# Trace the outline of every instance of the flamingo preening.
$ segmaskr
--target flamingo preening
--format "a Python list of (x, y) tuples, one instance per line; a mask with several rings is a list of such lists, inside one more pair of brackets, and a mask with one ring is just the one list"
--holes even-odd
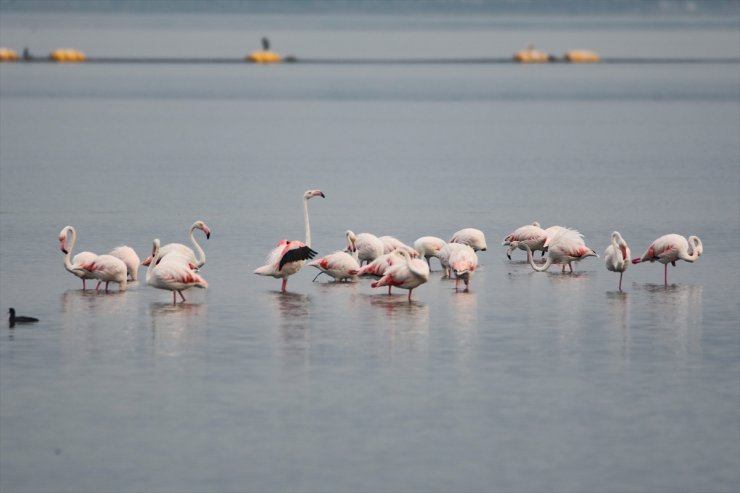
[(667, 234), (656, 239), (648, 248), (641, 258), (632, 259), (632, 263), (636, 264), (647, 261), (653, 262), (657, 261), (664, 264), (664, 286), (668, 286), (667, 272), (669, 263), (676, 267), (676, 260), (682, 260), (693, 263), (703, 254), (703, 246), (699, 237), (695, 236), (689, 236), (688, 240), (683, 236), (676, 234)]
[(82, 280), (83, 290), (86, 289), (85, 279), (95, 279), (92, 273), (81, 268), (82, 264), (88, 264), (98, 255), (92, 252), (88, 251), (80, 252), (71, 259), (71, 253), (75, 243), (77, 234), (75, 229), (72, 225), (67, 225), (59, 232), (59, 238), (61, 251), (65, 253), (64, 262), (65, 269)]
[(512, 242), (517, 241), (519, 249), (525, 250), (524, 244), (528, 245), (532, 251), (542, 250), (542, 256), (545, 253), (544, 244), (547, 238), (547, 233), (540, 225), (537, 221), (529, 225), (525, 225), (518, 228), (504, 238), (501, 245), (509, 246), (506, 253), (507, 257), (511, 260), (511, 254), (516, 248), (511, 246)]
[(358, 261), (361, 265), (364, 263), (370, 263), (380, 256), (384, 254), (384, 244), (376, 235), (369, 233), (362, 233), (355, 235), (355, 233), (350, 230), (347, 232), (352, 240), (358, 255)]
[(118, 283), (119, 287), (119, 291), (125, 291), (127, 288), (127, 282), (128, 276), (126, 264), (118, 258), (111, 255), (98, 255), (91, 260), (80, 265), (79, 269), (88, 273), (94, 278), (98, 280), (96, 287), (96, 291), (98, 291), (101, 283), (105, 281), (105, 292), (108, 292), (109, 283), (112, 282)]
[(345, 234), (348, 242), (347, 249), (353, 253), (350, 254), (345, 251), (338, 251), (312, 261), (307, 264), (321, 270), (314, 279), (314, 281), (322, 274), (326, 274), (338, 281), (347, 280), (355, 281), (357, 277), (360, 267), (358, 260), (358, 253), (355, 244), (355, 238), (351, 231), (347, 230)]
[[(595, 251), (585, 245), (583, 237), (577, 230), (567, 228), (563, 228), (547, 239), (545, 243), (547, 257), (544, 263), (539, 265), (534, 263), (531, 248), (525, 243), (523, 243), (528, 255), (527, 261), (534, 270), (540, 272), (546, 271), (552, 263), (557, 262), (562, 264), (562, 272), (565, 272), (565, 266), (568, 265), (572, 274), (573, 271), (572, 262), (581, 260), (587, 257), (593, 256), (598, 257)], [(514, 241), (511, 245), (515, 248), (519, 247), (519, 242)]]
[(449, 243), (460, 243), (468, 245), (475, 251), (487, 251), (487, 246), (485, 236), (481, 230), (473, 228), (466, 228), (455, 232), (449, 241)]
[(287, 284), (288, 277), (299, 271), (303, 266), (306, 260), (314, 258), (318, 253), (311, 249), (311, 238), (308, 209), (308, 202), (311, 198), (319, 196), (323, 198), (326, 196), (319, 190), (307, 190), (303, 196), (303, 207), (305, 231), (305, 243), (298, 240), (282, 240), (278, 244), (270, 253), (265, 264), (254, 271), (254, 274), (265, 276), (269, 276), (282, 279), (281, 293), (285, 293)]
[(440, 251), (437, 256), (443, 269), (445, 277), (450, 278), (452, 277), (452, 269), (450, 263), (450, 258), (454, 252), (468, 246), (463, 243), (446, 243), (444, 247)]
[(173, 305), (176, 304), (176, 294), (180, 295), (182, 302), (186, 301), (182, 291), (193, 287), (206, 289), (208, 285), (207, 281), (200, 276), (194, 268), (187, 255), (184, 255), (180, 252), (171, 252), (163, 256), (161, 255), (160, 240), (156, 238), (153, 242), (152, 259), (149, 263), (146, 275), (146, 280), (147, 284), (153, 287), (172, 291), (173, 295)]
[(412, 258), (411, 254), (405, 249), (400, 249), (395, 252), (402, 257), (401, 261), (392, 265), (378, 281), (371, 283), (371, 287), (391, 286), (398, 287), (409, 290), (408, 297), (410, 303), (413, 289), (427, 282), (429, 278), (429, 268), (425, 261), (417, 258)]
[[(189, 229), (189, 236), (190, 240), (193, 245), (195, 250), (183, 244), (177, 243), (170, 243), (163, 246), (159, 249), (159, 255), (161, 259), (168, 254), (173, 252), (177, 252), (185, 257), (188, 261), (196, 270), (202, 268), (206, 261), (206, 257), (205, 253), (194, 237), (194, 230), (199, 229), (203, 231), (207, 240), (210, 238), (211, 232), (210, 228), (202, 221), (198, 220), (193, 223)], [(150, 256), (142, 262), (142, 265), (148, 266), (153, 257)]]
[(611, 236), (611, 244), (605, 249), (604, 256), (606, 267), (609, 271), (620, 273), (619, 284), (619, 291), (622, 292), (622, 282), (623, 274), (630, 264), (630, 250), (626, 242), (618, 231), (614, 231)]

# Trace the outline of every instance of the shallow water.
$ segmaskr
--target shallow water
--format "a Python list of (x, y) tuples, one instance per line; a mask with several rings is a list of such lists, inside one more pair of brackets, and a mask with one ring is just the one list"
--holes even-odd
[[(0, 486), (7, 491), (736, 491), (740, 485), (740, 404), (739, 261), (734, 247), (740, 234), (739, 74), (737, 64), (620, 65), (523, 67), (511, 65), (415, 66), (68, 65), (3, 65), (0, 70), (0, 304), (42, 319), (36, 326), (0, 327)], [(480, 227), (489, 239), (469, 292), (456, 292), (433, 259), (433, 277), (406, 302), (406, 292), (387, 296), (364, 280), (355, 284), (331, 284), (308, 267), (290, 279), (286, 296), (278, 292), (281, 281), (252, 275), (272, 246), (285, 237), (303, 239), (301, 196), (306, 188), (321, 188), (327, 197), (309, 202), (314, 247), (323, 255), (343, 246), (345, 229), (394, 235), (409, 243), (423, 234), (447, 238), (460, 227)], [(105, 251), (126, 242), (145, 258), (153, 240), (186, 242), (188, 225), (200, 218), (214, 231), (209, 241), (195, 234), (208, 255), (202, 272), (210, 289), (186, 292), (187, 303), (172, 306), (170, 294), (137, 282), (124, 293), (94, 293), (64, 270), (56, 236), (66, 223), (78, 227), (77, 250)], [(655, 237), (671, 232), (702, 237), (705, 253), (698, 262), (671, 267), (666, 289), (661, 264), (630, 266), (622, 294), (602, 258), (584, 260), (572, 274), (532, 272), (520, 251), (509, 262), (499, 242), (509, 231), (533, 221), (577, 227), (600, 255), (618, 229), (638, 257)]]

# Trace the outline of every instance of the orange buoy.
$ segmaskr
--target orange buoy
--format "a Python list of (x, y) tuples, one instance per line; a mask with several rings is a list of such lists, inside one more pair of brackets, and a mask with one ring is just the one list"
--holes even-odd
[(564, 56), (565, 61), (573, 63), (595, 63), (600, 61), (600, 58), (598, 54), (592, 51), (584, 50), (572, 50), (567, 52)]
[(49, 56), (52, 60), (59, 62), (83, 62), (85, 59), (85, 55), (81, 51), (73, 49), (58, 49), (51, 52)]
[(277, 63), (282, 61), (282, 57), (278, 54), (274, 52), (270, 51), (253, 51), (246, 57), (247, 61), (258, 63)]
[(0, 62), (15, 61), (19, 59), (17, 52), (13, 50), (8, 48), (0, 47)]

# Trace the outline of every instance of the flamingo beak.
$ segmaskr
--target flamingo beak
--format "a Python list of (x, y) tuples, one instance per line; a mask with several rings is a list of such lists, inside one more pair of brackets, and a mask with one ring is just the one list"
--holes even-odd
[(318, 194), (319, 195), (323, 198), (325, 198), (325, 194), (323, 192), (319, 191)]

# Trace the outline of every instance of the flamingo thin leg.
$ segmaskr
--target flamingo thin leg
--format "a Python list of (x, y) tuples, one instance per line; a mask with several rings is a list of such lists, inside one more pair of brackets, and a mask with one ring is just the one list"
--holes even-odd
[(619, 285), (619, 290), (621, 293), (622, 289), (622, 282), (623, 272), (620, 272)]
[(413, 289), (410, 289), (408, 295), (408, 301), (411, 302), (412, 302), (412, 293)]
[(666, 288), (668, 286), (667, 275), (668, 269), (668, 265), (666, 262), (664, 270), (664, 284)]
[(285, 278), (282, 280), (281, 293), (285, 293), (286, 291), (287, 282), (287, 278)]
[(177, 291), (179, 294), (181, 298), (182, 302), (185, 302), (186, 300), (182, 292), (183, 291)]

